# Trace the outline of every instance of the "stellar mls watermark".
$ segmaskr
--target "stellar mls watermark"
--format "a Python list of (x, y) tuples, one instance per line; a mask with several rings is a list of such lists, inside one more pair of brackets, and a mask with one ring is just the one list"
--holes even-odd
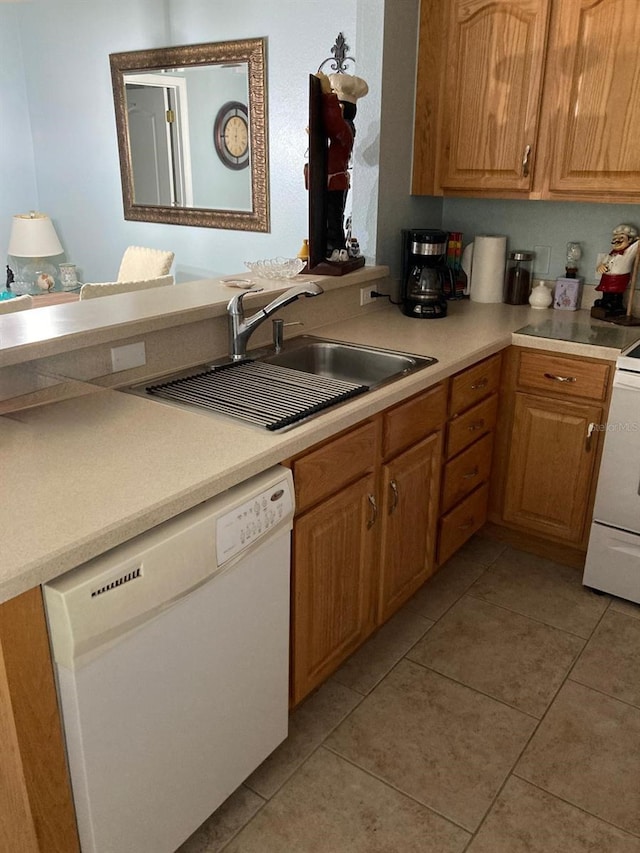
[(596, 423), (592, 424), (595, 431), (617, 432), (636, 432), (640, 431), (640, 423), (636, 422), (632, 422), (618, 421), (619, 422)]

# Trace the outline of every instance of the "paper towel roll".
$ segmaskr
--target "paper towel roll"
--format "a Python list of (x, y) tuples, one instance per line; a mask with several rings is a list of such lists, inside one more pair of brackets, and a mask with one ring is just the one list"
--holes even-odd
[(506, 260), (507, 237), (502, 235), (477, 235), (474, 240), (471, 281), (470, 288), (470, 300), (484, 303), (501, 303), (503, 298), (504, 279)]

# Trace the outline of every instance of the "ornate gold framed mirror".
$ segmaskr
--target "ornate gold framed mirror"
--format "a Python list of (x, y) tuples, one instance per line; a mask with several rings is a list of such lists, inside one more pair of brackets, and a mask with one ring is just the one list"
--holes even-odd
[[(192, 45), (110, 54), (125, 219), (236, 230), (268, 232), (270, 228), (266, 80), (266, 38)], [(230, 168), (216, 149), (216, 120), (222, 108), (232, 102), (238, 105), (238, 115), (246, 116), (246, 168)]]

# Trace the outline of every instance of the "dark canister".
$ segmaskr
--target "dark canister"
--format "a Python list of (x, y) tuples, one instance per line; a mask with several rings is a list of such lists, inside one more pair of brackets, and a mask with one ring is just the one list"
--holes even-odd
[(534, 253), (527, 251), (513, 251), (508, 254), (505, 276), (504, 303), (516, 305), (528, 304), (532, 281), (532, 265)]

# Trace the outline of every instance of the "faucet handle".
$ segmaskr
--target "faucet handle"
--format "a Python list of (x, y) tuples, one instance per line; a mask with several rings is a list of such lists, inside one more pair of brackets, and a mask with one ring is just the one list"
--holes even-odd
[(245, 290), (233, 296), (227, 305), (227, 313), (235, 315), (242, 316), (244, 307), (243, 302), (244, 297), (248, 294), (260, 293), (265, 289), (261, 287)]

